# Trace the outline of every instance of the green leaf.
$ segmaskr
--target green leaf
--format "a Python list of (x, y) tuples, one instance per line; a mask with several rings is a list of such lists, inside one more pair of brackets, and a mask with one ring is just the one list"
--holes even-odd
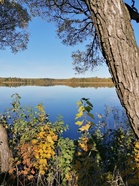
[(92, 122), (90, 122), (88, 123), (92, 126), (96, 125)]
[(90, 118), (94, 119), (94, 115), (90, 113), (87, 113), (87, 114)]
[(86, 102), (90, 99), (88, 98), (83, 98), (80, 100), (86, 101)]
[(91, 102), (87, 101), (86, 102), (89, 106), (93, 108), (93, 106)]
[(85, 106), (87, 107), (84, 107), (87, 112), (90, 112), (92, 109), (93, 108), (89, 106)]

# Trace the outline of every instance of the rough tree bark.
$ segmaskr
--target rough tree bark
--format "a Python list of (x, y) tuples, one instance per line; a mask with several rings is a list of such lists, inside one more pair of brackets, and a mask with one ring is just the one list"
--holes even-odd
[(10, 167), (10, 159), (12, 158), (12, 154), (9, 148), (8, 141), (8, 137), (6, 129), (4, 128), (2, 124), (0, 124), (0, 160), (1, 172), (8, 172)]
[(131, 27), (129, 12), (124, 4), (123, 0), (85, 0), (90, 10), (93, 22), (96, 28), (97, 33), (100, 40), (100, 43), (102, 50), (104, 56), (116, 88), (117, 93), (122, 104), (125, 109), (131, 125), (137, 137), (139, 138), (139, 49), (136, 43), (132, 26)]

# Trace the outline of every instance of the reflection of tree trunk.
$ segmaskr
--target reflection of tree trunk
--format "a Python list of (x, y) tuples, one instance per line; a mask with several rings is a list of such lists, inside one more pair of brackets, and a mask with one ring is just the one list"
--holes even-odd
[(124, 0), (86, 0), (91, 13), (93, 22), (96, 28), (97, 33), (99, 38), (102, 49), (103, 54), (105, 58), (111, 74), (114, 83), (116, 88), (117, 93), (122, 104), (126, 110), (129, 120), (134, 131), (139, 139), (139, 50), (135, 40), (134, 33), (131, 25), (128, 11), (123, 1)]
[(12, 158), (12, 154), (9, 148), (8, 141), (8, 137), (6, 129), (4, 128), (2, 124), (0, 124), (0, 160), (1, 168), (1, 172), (7, 172), (9, 169), (10, 162), (10, 158)]

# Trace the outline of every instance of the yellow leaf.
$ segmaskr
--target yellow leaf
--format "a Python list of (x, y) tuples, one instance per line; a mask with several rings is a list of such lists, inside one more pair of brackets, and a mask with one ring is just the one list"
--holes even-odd
[(44, 165), (42, 164), (47, 164), (47, 163), (46, 159), (40, 159), (39, 163), (40, 161), (40, 164)]
[(38, 141), (37, 139), (36, 139), (34, 139), (31, 141), (34, 146)]
[(88, 138), (84, 137), (82, 137), (81, 140), (82, 141), (86, 143), (87, 141), (88, 143)]
[(53, 151), (51, 151), (51, 156), (54, 156), (55, 154), (55, 152)]
[(78, 151), (77, 155), (78, 154), (79, 157), (82, 153)]
[(79, 126), (81, 126), (83, 124), (84, 120), (80, 121), (77, 121), (75, 124)]
[(139, 160), (139, 154), (138, 154), (134, 156), (136, 157), (135, 158)]
[(67, 173), (65, 177), (66, 177), (66, 179), (70, 181), (71, 179), (72, 181), (72, 177), (71, 174)]
[(38, 136), (42, 138), (43, 138), (45, 133), (43, 131), (39, 133)]
[(52, 136), (53, 141), (57, 141), (58, 137), (59, 136), (56, 135)]
[(48, 142), (54, 143), (53, 142), (53, 141), (51, 136), (47, 136), (47, 138)]
[(45, 158), (50, 159), (51, 158), (51, 154), (49, 153), (50, 154), (45, 154)]
[(43, 175), (45, 174), (45, 171), (44, 170), (40, 170), (40, 174)]
[(88, 131), (90, 127), (90, 124), (87, 124), (85, 125), (78, 129), (81, 131)]
[(41, 154), (43, 154), (44, 151), (42, 147), (42, 143), (40, 146), (40, 149), (37, 151)]
[(37, 159), (41, 158), (39, 156), (39, 154), (35, 154), (35, 158)]
[(77, 112), (75, 119), (77, 119), (83, 116), (84, 113), (83, 112), (79, 112), (78, 114)]
[(84, 112), (85, 110), (84, 106), (80, 106), (78, 110), (78, 112)]
[(77, 106), (81, 107), (79, 106), (81, 106), (83, 102), (81, 100), (77, 102)]
[(139, 142), (136, 142), (135, 144), (135, 148), (138, 148), (139, 150)]
[(85, 151), (89, 150), (87, 149), (87, 145), (83, 143), (80, 143), (79, 146)]

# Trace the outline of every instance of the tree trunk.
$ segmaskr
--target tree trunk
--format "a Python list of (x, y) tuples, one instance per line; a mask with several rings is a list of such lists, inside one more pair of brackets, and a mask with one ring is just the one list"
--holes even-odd
[(102, 49), (102, 52), (105, 58), (114, 83), (116, 88), (117, 93), (122, 104), (125, 109), (131, 125), (137, 137), (139, 138), (139, 49), (136, 43), (132, 26), (131, 26), (129, 13), (123, 1), (124, 0), (85, 0), (90, 10), (93, 22), (100, 40), (100, 44)]
[(2, 124), (0, 124), (0, 160), (1, 172), (8, 172), (10, 167), (10, 159), (12, 158), (12, 154), (9, 148), (8, 142), (8, 138), (6, 129), (4, 128)]

